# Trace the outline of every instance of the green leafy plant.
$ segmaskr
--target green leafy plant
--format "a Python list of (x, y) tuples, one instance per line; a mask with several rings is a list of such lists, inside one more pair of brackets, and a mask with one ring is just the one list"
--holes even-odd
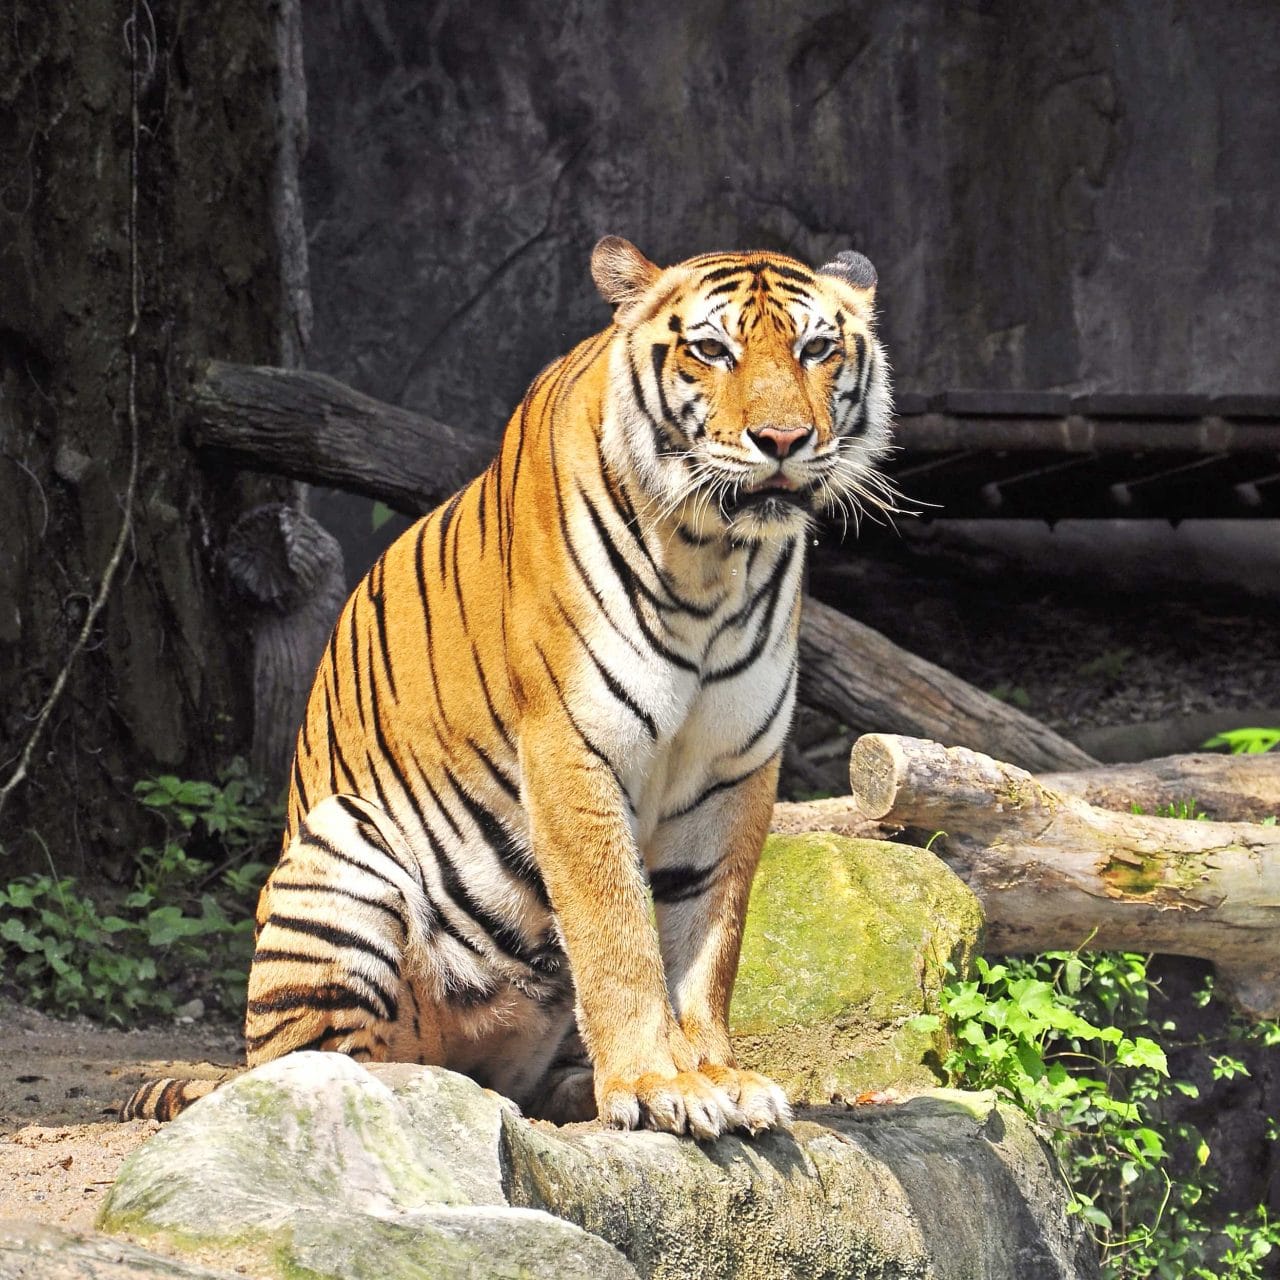
[[(1151, 1004), (1158, 990), (1149, 972), (1150, 957), (1129, 953), (1055, 952), (995, 964), (979, 959), (976, 979), (949, 983), (942, 993), (940, 1014), (954, 1025), (957, 1046), (946, 1066), (964, 1087), (993, 1089), (1037, 1119), (1048, 1131), (1072, 1193), (1071, 1211), (1081, 1216), (1101, 1244), (1107, 1280), (1258, 1280), (1273, 1273), (1272, 1249), (1280, 1243), (1280, 1228), (1261, 1207), (1248, 1215), (1224, 1215), (1212, 1209), (1217, 1183), (1209, 1147), (1195, 1127), (1176, 1118), (1176, 1099), (1198, 1095), (1192, 1082), (1170, 1078), (1167, 1056), (1157, 1037), (1175, 1028), (1156, 1019)], [(1221, 1020), (1230, 1030), (1210, 1058), (1214, 1078), (1230, 1078), (1247, 1070), (1232, 1048), (1247, 1040), (1280, 1044), (1280, 1024), (1245, 1024), (1224, 1009)], [(927, 1015), (917, 1024), (936, 1027), (940, 1015)], [(1205, 1003), (1215, 998), (1210, 981), (1201, 996)]]
[(187, 781), (169, 775), (137, 783), (134, 794), (160, 819), (161, 840), (138, 851), (133, 884), (127, 891), (89, 893), (71, 877), (58, 875), (50, 859), (50, 874), (30, 875), (0, 888), (0, 944), (5, 984), (17, 998), (58, 1013), (81, 1013), (116, 1022), (169, 1014), (195, 996), (228, 1012), (242, 1007), (252, 944), (252, 904), (269, 868), (265, 860), (277, 837), (281, 815), (238, 759), (215, 782)]
[(1206, 740), (1202, 745), (1206, 748), (1226, 747), (1231, 754), (1259, 754), (1274, 750), (1280, 743), (1280, 728), (1257, 728), (1247, 727), (1222, 732)]

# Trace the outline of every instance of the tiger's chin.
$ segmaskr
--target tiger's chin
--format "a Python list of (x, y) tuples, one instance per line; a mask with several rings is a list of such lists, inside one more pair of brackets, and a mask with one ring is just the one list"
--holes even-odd
[(738, 491), (731, 500), (721, 502), (720, 513), (726, 523), (729, 536), (736, 541), (761, 541), (789, 539), (806, 530), (814, 521), (816, 514), (816, 493), (811, 487), (786, 487), (768, 483), (758, 488)]

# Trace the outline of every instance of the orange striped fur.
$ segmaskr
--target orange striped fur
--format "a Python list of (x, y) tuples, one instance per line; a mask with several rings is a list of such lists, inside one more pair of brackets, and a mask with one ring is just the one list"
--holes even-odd
[(352, 594), (334, 628), (298, 737), (282, 857), (262, 893), (245, 1031), (250, 1066), (298, 1049), (332, 1049), (361, 1059), (430, 1062), (466, 1072), (538, 1114), (713, 1136), (731, 1127), (754, 1132), (787, 1123), (787, 1101), (770, 1081), (735, 1066), (727, 1020), (748, 893), (770, 817), (780, 755), (794, 700), (801, 575), (809, 527), (824, 510), (851, 516), (892, 496), (873, 465), (886, 446), (890, 410), (886, 364), (873, 332), (874, 271), (860, 255), (845, 254), (817, 272), (775, 253), (712, 254), (660, 270), (626, 242), (611, 237), (596, 247), (592, 271), (616, 318), (538, 376), (513, 417), (491, 468), (395, 542)]

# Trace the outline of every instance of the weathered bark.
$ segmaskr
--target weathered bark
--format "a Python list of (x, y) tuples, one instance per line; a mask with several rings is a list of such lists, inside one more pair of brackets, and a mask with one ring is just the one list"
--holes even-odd
[(1135, 805), (1148, 815), (1173, 805), (1194, 804), (1211, 818), (1223, 821), (1256, 821), (1280, 815), (1280, 752), (1251, 755), (1227, 755), (1201, 752), (1164, 757), (1135, 764), (1114, 765), (1071, 773), (1040, 774), (1038, 781), (1052, 790), (1079, 797), (1095, 807), (1131, 812)]
[(1084, 769), (1096, 764), (1093, 758), (1046, 726), (931, 663), (896, 646), (878, 632), (811, 598), (806, 601), (801, 624), (801, 700), (830, 712), (854, 730), (896, 732), (961, 744), (1008, 759), (1027, 769)]
[(193, 443), (232, 464), (361, 493), (409, 514), (425, 513), (486, 468), (494, 453), (493, 443), (460, 433), (438, 420), (372, 399), (323, 374), (231, 364), (215, 360), (205, 364), (192, 390), (187, 426)]
[(5, 174), (0, 218), (0, 738), (0, 835), (11, 871), (46, 865), (47, 848), (60, 872), (120, 873), (156, 830), (132, 796), (132, 782), (160, 768), (208, 777), (225, 758), (248, 749), (251, 708), (239, 658), (245, 644), (242, 620), (221, 576), (219, 556), (227, 528), (244, 507), (292, 494), (290, 484), (201, 466), (176, 444), (175, 409), (186, 397), (183, 369), (208, 354), (283, 366), (297, 359), (307, 325), (305, 254), (296, 180), (304, 107), (296, 0), (265, 7), (242, 0), (213, 0), (196, 8), (170, 0), (88, 0), (72, 5), (18, 5), (0, 43), (0, 172)]
[[(1078, 772), (1038, 774), (1036, 780), (1050, 790), (1077, 797), (1096, 807), (1130, 813), (1135, 806), (1148, 815), (1162, 808), (1192, 803), (1211, 818), (1222, 821), (1256, 821), (1280, 814), (1280, 752), (1249, 756), (1198, 753), (1167, 757), (1140, 763), (1103, 766)], [(809, 801), (776, 804), (771, 829), (779, 833), (825, 830), (877, 839), (901, 827), (868, 819), (852, 795)]]
[(276, 503), (253, 509), (238, 521), (229, 537), (226, 555), (228, 573), (235, 587), (253, 604), (253, 732), (250, 762), (256, 774), (278, 789), (284, 784), (315, 671), (347, 592), (342, 552), (337, 540), (314, 519), (290, 505)]
[(981, 898), (987, 914), (989, 950), (1010, 953), (1077, 948), (1142, 950), (1196, 956), (1213, 961), (1224, 985), (1247, 1013), (1264, 1017), (1280, 1016), (1280, 828), (1258, 824), (1176, 820), (1108, 811), (1049, 788), (1023, 770), (969, 750), (911, 738), (867, 734), (854, 745), (850, 765), (851, 791), (865, 816), (940, 835), (932, 846)]
[[(188, 420), (191, 441), (232, 463), (356, 490), (411, 514), (429, 510), (488, 464), (490, 447), (464, 437), (434, 419), (380, 403), (322, 375), (247, 368), (210, 361), (194, 387)], [(802, 699), (831, 712), (856, 730), (893, 730), (965, 742), (1034, 768), (1084, 768), (1096, 763), (1090, 756), (1043, 725), (813, 599), (806, 600), (801, 633)]]

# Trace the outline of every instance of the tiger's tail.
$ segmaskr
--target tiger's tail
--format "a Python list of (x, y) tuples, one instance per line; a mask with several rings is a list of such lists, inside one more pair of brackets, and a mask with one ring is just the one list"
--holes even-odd
[(220, 1079), (186, 1079), (165, 1078), (144, 1082), (118, 1110), (118, 1119), (122, 1121), (141, 1119), (171, 1120), (197, 1101), (219, 1087), (224, 1081)]

